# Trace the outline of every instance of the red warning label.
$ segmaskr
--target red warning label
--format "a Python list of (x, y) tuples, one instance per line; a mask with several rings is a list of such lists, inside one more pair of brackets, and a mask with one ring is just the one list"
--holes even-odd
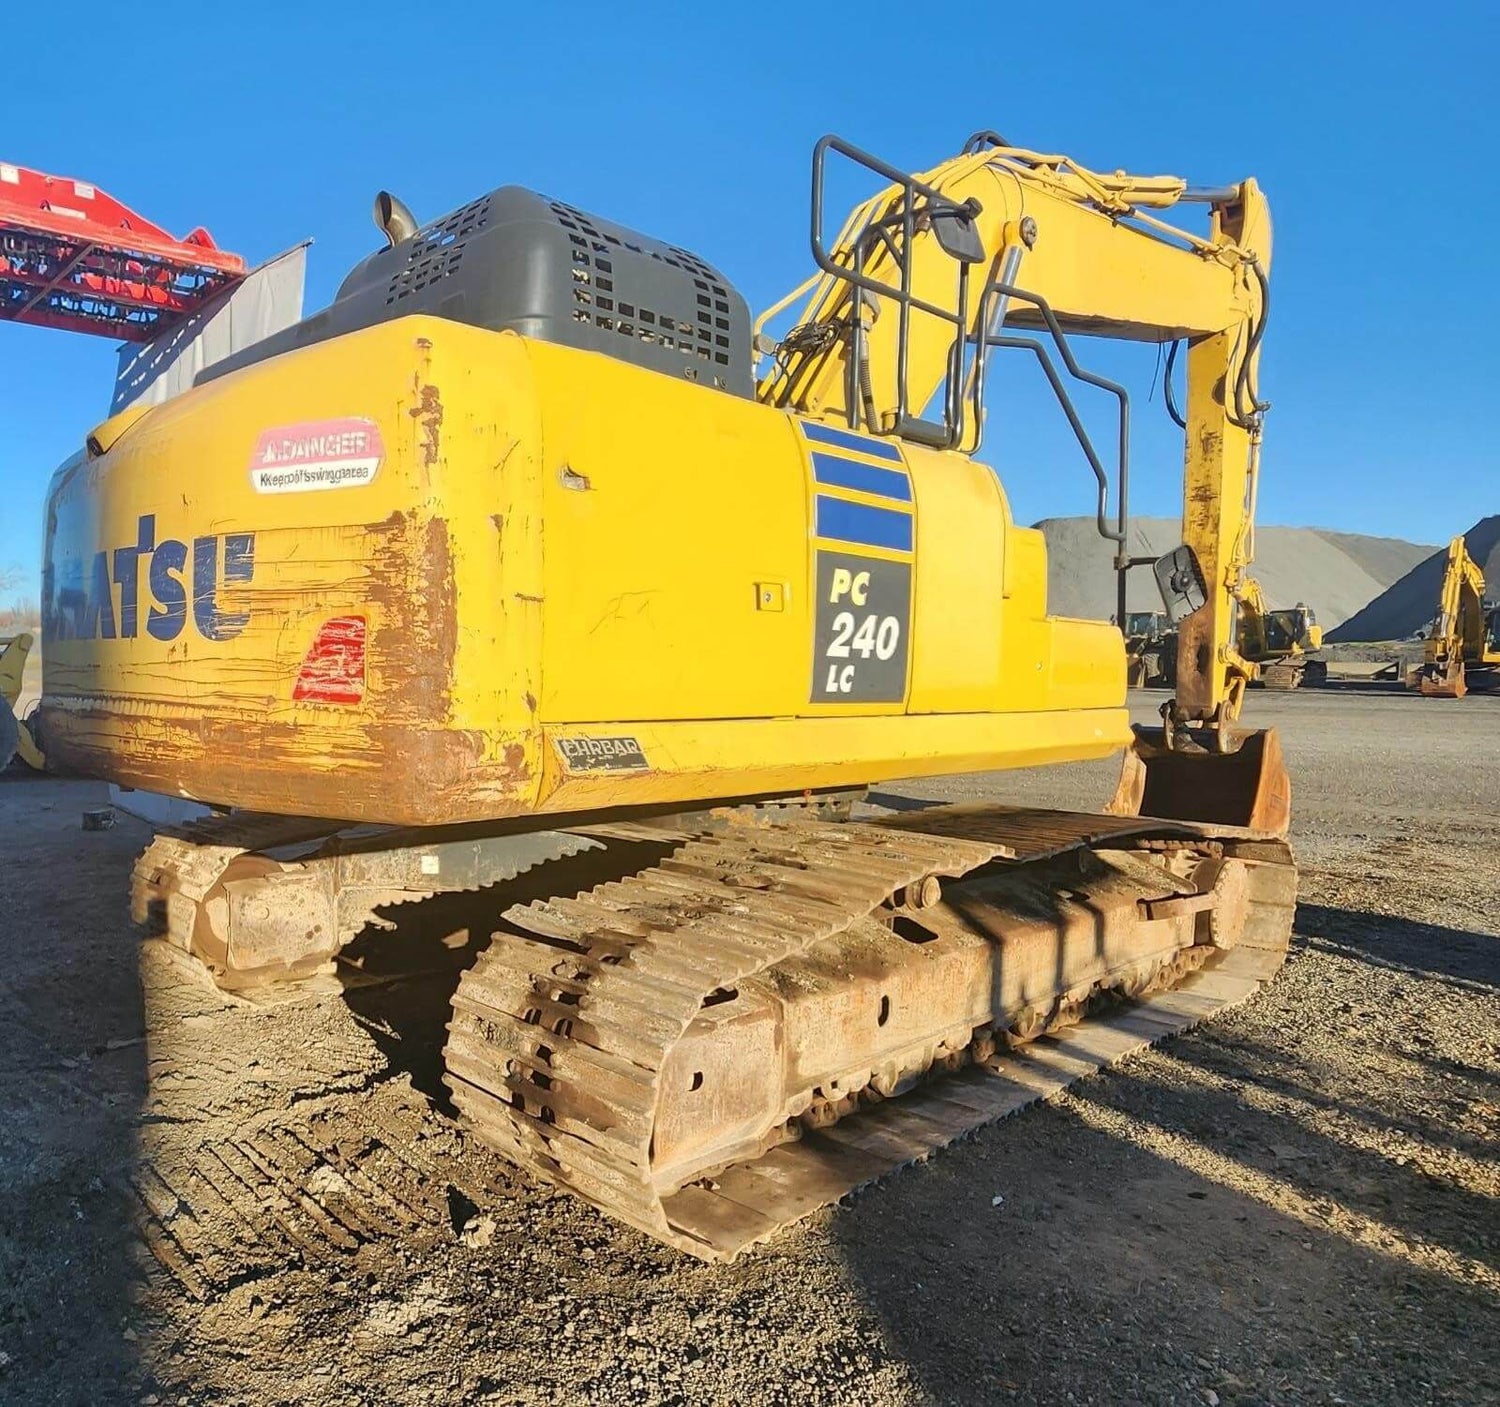
[(255, 445), (250, 466), (251, 484), (258, 493), (288, 493), (363, 486), (373, 481), (385, 455), (380, 429), (373, 421), (362, 418), (341, 418), (282, 426), (262, 431)]

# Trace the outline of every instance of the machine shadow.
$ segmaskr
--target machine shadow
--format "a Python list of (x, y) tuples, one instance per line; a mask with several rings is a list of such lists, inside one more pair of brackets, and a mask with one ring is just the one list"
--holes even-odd
[(512, 906), (585, 891), (649, 867), (676, 848), (669, 842), (609, 839), (598, 849), (547, 862), (508, 881), (477, 892), (434, 896), (418, 904), (393, 906), (379, 915), (395, 925), (390, 930), (367, 928), (340, 955), (338, 972), (347, 1006), (395, 1073), (406, 1073), (415, 1087), (448, 1117), (457, 1116), (443, 1079), (443, 1054), (453, 995), (462, 977), (492, 941), (503, 941), (503, 912)]
[(1386, 969), (1445, 981), (1472, 990), (1500, 989), (1500, 937), (1378, 913), (1303, 903), (1298, 905), (1297, 926), (1313, 945)]
[[(1388, 1370), (1393, 1352), (1443, 1400), (1460, 1400), (1473, 1381), (1475, 1346), (1461, 1325), (1494, 1305), (1489, 1291), (1421, 1255), (1377, 1251), (1343, 1233), (1333, 1218), (1312, 1225), (1306, 1207), (1338, 1203), (1428, 1245), (1475, 1249), (1475, 1199), (1435, 1192), (1415, 1169), (1395, 1168), (1304, 1126), (1290, 1131), (1274, 1116), (1249, 1114), (1232, 1089), (1183, 1091), (1126, 1068), (1077, 1085), (1063, 1102), (1035, 1107), (895, 1176), (833, 1217), (830, 1233), (851, 1278), (884, 1328), (888, 1351), (904, 1360), (932, 1400), (947, 1403), (1129, 1401), (1136, 1375), (1176, 1373), (1188, 1399), (1257, 1403), (1367, 1399), (1370, 1373)], [(1367, 1306), (1370, 1334), (1333, 1350), (1326, 1336), (1326, 1304), (1348, 1298)], [(1204, 1171), (1150, 1145), (1162, 1126), (1201, 1151)], [(1414, 1313), (1425, 1327), (1420, 1344), (1409, 1339)], [(1222, 1176), (1225, 1169), (1246, 1171), (1243, 1187)], [(1315, 1392), (1306, 1375), (1309, 1362), (1321, 1363)], [(1266, 1196), (1265, 1186), (1288, 1188), (1286, 1198)], [(1297, 1144), (1294, 1160), (1284, 1161), (1289, 1138)]]
[(0, 1399), (9, 1404), (105, 1402), (136, 1398), (124, 1385), (142, 1380), (132, 1320), (141, 1276), (133, 1222), (139, 1209), (140, 1137), (150, 1114), (146, 1011), (138, 967), (139, 946), (119, 896), (145, 829), (127, 820), (112, 830), (82, 831), (80, 814), (103, 803), (103, 787), (13, 771), (0, 773), (0, 826), (5, 830), (5, 862), (0, 871), (0, 1102), (0, 1184), (4, 1193), (0, 1243)]
[(871, 805), (880, 807), (890, 811), (899, 812), (917, 811), (945, 805), (943, 801), (911, 797), (896, 793), (871, 790), (866, 797), (866, 801)]
[[(1249, 1036), (1233, 1013), (1159, 1047), (1189, 1070), (1164, 1068), (1157, 1057), (1131, 1060), (1074, 1086), (1062, 1101), (1033, 1107), (903, 1171), (834, 1216), (829, 1233), (889, 1340), (934, 1400), (948, 1402), (1129, 1400), (1129, 1362), (1180, 1368), (1187, 1396), (1256, 1403), (1368, 1396), (1370, 1375), (1395, 1360), (1446, 1399), (1469, 1400), (1477, 1352), (1459, 1325), (1493, 1307), (1493, 1249), (1485, 1239), (1493, 1202), (1483, 1188), (1447, 1171), (1455, 1157), (1473, 1167), (1493, 1163), (1494, 1143), (1455, 1126), (1451, 1109), (1329, 1085), (1317, 1046)], [(1500, 941), (1489, 934), (1305, 903), (1298, 908), (1291, 962), (1329, 955), (1444, 982), (1458, 999), (1482, 1008), (1500, 984)], [(1433, 1052), (1417, 1052), (1421, 1079), (1461, 1103), (1493, 1087), (1488, 1071)], [(1322, 1327), (1331, 1297), (1366, 1304), (1372, 1332), (1332, 1351)], [(1324, 1363), (1317, 1388), (1280, 1367)], [(1416, 1315), (1425, 1328), (1419, 1344), (1409, 1336)]]

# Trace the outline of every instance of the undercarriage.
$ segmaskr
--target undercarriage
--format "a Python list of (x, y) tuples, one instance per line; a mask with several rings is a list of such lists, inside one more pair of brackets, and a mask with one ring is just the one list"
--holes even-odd
[(1295, 873), (1285, 841), (1234, 826), (989, 806), (939, 807), (843, 824), (792, 809), (747, 809), (547, 832), (344, 830), (289, 818), (225, 816), (158, 837), (136, 867), (135, 913), (160, 935), (202, 961), (222, 986), (246, 988), (314, 976), (368, 923), (391, 925), (387, 906), (446, 891), (487, 889), (533, 866), (622, 839), (651, 839), (664, 857), (637, 873), (583, 892), (510, 905), (497, 889), (488, 945), (458, 983), (445, 1058), (446, 1080), (463, 1121), (506, 1158), (660, 1240), (703, 1258), (729, 1258), (810, 1212), (1257, 990), (1284, 961), (1295, 900)]

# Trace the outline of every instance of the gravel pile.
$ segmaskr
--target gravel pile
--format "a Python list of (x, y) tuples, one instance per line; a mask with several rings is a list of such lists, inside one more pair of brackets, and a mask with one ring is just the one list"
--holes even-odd
[[(1300, 601), (1312, 606), (1325, 629), (1349, 619), (1434, 551), (1433, 546), (1310, 528), (1264, 527), (1257, 530), (1254, 573), (1272, 607), (1291, 606)], [(1092, 517), (1050, 518), (1035, 524), (1046, 536), (1049, 559), (1049, 610), (1055, 614), (1107, 620), (1115, 612), (1116, 593), (1112, 544), (1099, 537)], [(1130, 554), (1160, 556), (1181, 543), (1181, 526), (1178, 519), (1140, 517), (1132, 522)], [(1152, 573), (1144, 568), (1131, 573), (1129, 603), (1130, 610), (1161, 610), (1160, 600)]]
[[(1435, 614), (1447, 561), (1447, 547), (1441, 547), (1420, 562), (1330, 634), (1333, 642), (1397, 640), (1425, 629)], [(1490, 596), (1500, 595), (1500, 514), (1479, 519), (1464, 535), (1468, 552), (1483, 572)]]

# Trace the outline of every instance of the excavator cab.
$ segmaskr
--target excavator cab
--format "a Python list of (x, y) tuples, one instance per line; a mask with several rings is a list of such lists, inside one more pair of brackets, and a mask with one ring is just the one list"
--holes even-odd
[(1127, 681), (1130, 687), (1171, 687), (1175, 676), (1176, 638), (1170, 616), (1165, 612), (1128, 612), (1123, 616), (1127, 661)]
[(1294, 652), (1315, 650), (1321, 646), (1322, 631), (1311, 608), (1299, 603), (1296, 607), (1269, 611), (1265, 618), (1265, 645), (1268, 652), (1274, 654), (1289, 654)]
[[(1094, 475), (1097, 532), (1114, 549), (1119, 624), (1127, 644), (1127, 679), (1140, 676), (1134, 658), (1153, 637), (1171, 659), (1161, 670), (1178, 695), (1164, 706), (1161, 730), (1137, 730), (1111, 811), (1235, 824), (1284, 834), (1289, 820), (1289, 785), (1277, 736), (1236, 726), (1246, 686), (1257, 673), (1236, 632), (1243, 610), (1261, 617), (1259, 588), (1246, 574), (1265, 403), (1257, 395), (1257, 358), (1269, 310), (1270, 213), (1256, 183), (1199, 191), (1171, 178), (1100, 178), (1064, 158), (1015, 149), (994, 132), (979, 132), (937, 173), (913, 176), (832, 135), (816, 144), (813, 161), (812, 251), (820, 273), (756, 320), (757, 351), (767, 322), (812, 287), (797, 327), (776, 348), (776, 360), (758, 384), (760, 400), (840, 415), (849, 428), (974, 455), (984, 443), (986, 371), (1001, 352), (1021, 352), (1039, 364)], [(1183, 545), (1162, 559), (1129, 555), (1129, 395), (1124, 385), (1082, 367), (1071, 345), (1074, 334), (1172, 343), (1167, 376), (1182, 346), (1188, 348), (1185, 410), (1168, 384), (1167, 411), (1185, 433)], [(1123, 220), (1152, 235), (1163, 228), (1142, 209), (1195, 201), (1213, 205), (1216, 245), (1200, 245), (1207, 262), (1153, 266), (1133, 292), (1090, 278), (1082, 248)], [(851, 213), (837, 239), (824, 238), (824, 172), (831, 158), (843, 158), (892, 184)], [(1066, 263), (1058, 264), (1041, 205), (1009, 205), (1006, 180), (1091, 206)], [(1096, 448), (1072, 399), (1069, 384), (1113, 398), (1119, 428), (1112, 454)], [(1152, 567), (1166, 607), (1162, 618), (1126, 611), (1128, 572)], [(1300, 604), (1274, 622), (1291, 651), (1317, 648), (1322, 639), (1311, 610)], [(921, 240), (922, 229), (943, 230), (946, 221), (967, 231), (967, 241)], [(911, 408), (941, 408), (941, 420), (915, 417)]]

